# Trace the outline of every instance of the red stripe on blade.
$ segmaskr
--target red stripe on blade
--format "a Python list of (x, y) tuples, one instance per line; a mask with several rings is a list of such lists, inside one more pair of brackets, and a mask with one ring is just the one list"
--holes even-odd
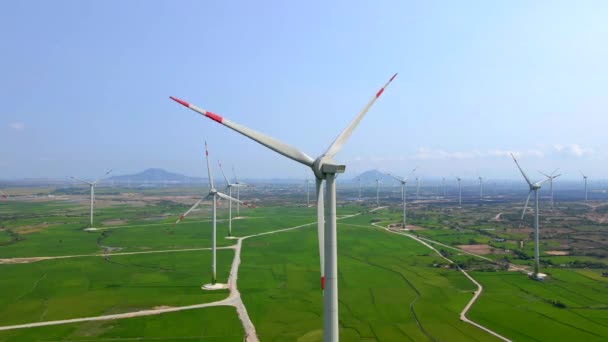
[(184, 106), (188, 107), (190, 106), (188, 102), (182, 100), (174, 97), (172, 96), (170, 96), (170, 100), (171, 99), (183, 105)]
[(383, 93), (384, 89), (385, 88), (381, 88), (377, 93), (376, 96), (377, 98)]
[(397, 73), (396, 73), (390, 78), (389, 82), (393, 80), (397, 75)]
[(223, 119), (222, 117), (218, 115), (211, 112), (207, 111), (205, 115), (211, 119), (219, 123), (222, 123)]

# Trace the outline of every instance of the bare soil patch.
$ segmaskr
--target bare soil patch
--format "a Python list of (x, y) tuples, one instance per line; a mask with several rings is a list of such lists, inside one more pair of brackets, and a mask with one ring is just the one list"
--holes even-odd
[(457, 245), (456, 247), (463, 250), (463, 251), (474, 254), (483, 255), (489, 254), (493, 253), (493, 248), (490, 246), (486, 244), (476, 244), (472, 245)]
[(550, 251), (546, 251), (544, 252), (548, 255), (559, 256), (563, 256), (568, 255), (571, 253), (568, 251), (563, 251), (554, 250)]
[(28, 234), (40, 231), (46, 228), (48, 228), (49, 225), (46, 223), (40, 223), (42, 224), (23, 226), (19, 227), (14, 230), (19, 234)]
[(111, 220), (106, 220), (102, 222), (103, 225), (114, 226), (127, 224), (128, 222), (128, 221), (120, 219), (109, 219)]

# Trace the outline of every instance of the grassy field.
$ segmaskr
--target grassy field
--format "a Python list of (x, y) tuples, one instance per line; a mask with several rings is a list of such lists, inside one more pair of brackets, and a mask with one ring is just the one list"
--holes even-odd
[[(371, 216), (360, 216), (339, 221), (339, 279), (341, 339), (346, 340), (410, 340), (491, 341), (492, 337), (458, 320), (458, 313), (470, 298), (474, 287), (460, 272), (444, 268), (445, 262), (428, 249), (410, 239), (393, 235), (373, 228), (363, 228), (358, 225), (370, 221)], [(282, 234), (270, 235), (249, 239), (244, 242), (239, 288), (261, 340), (290, 340), (317, 341), (321, 335), (321, 294), (319, 283), (316, 230), (312, 227)]]
[(56, 341), (60, 340), (77, 341), (178, 341), (191, 342), (198, 341), (231, 342), (243, 341), (243, 330), (237, 316), (235, 309), (230, 307), (210, 307), (166, 314), (107, 321), (96, 321), (35, 328), (4, 331), (0, 331), (0, 341), (12, 342), (31, 341)]
[[(153, 308), (157, 306), (180, 306), (220, 300), (228, 296), (228, 291), (208, 292), (200, 290), (201, 285), (210, 281), (211, 277), (210, 262), (211, 256), (209, 251), (196, 251), (155, 254), (113, 256), (107, 259), (100, 257), (91, 257), (50, 260), (26, 264), (0, 265), (4, 280), (0, 284), (0, 321), (2, 325), (10, 325), (41, 321), (75, 318), (127, 312)], [(218, 255), (218, 281), (226, 282), (233, 255), (233, 250), (219, 250)]]
[[(475, 285), (432, 251), (416, 241), (371, 226), (372, 221), (382, 225), (400, 222), (401, 209), (396, 205), (369, 214), (369, 208), (359, 205), (339, 205), (338, 215), (364, 213), (339, 221), (339, 252), (340, 334), (342, 340), (385, 341), (405, 340), (420, 341), (494, 341), (494, 337), (459, 320), (459, 313), (472, 296)], [(227, 297), (227, 291), (205, 292), (199, 287), (210, 280), (210, 251), (171, 252), (167, 253), (48, 260), (27, 264), (0, 265), (3, 277), (0, 286), (0, 325), (5, 325), (127, 312), (162, 306), (178, 306), (216, 301)], [(102, 229), (87, 233), (88, 213), (85, 201), (56, 200), (0, 201), (0, 258), (93, 254), (109, 250), (116, 253), (210, 247), (211, 237), (208, 205), (204, 205), (180, 224), (173, 226), (175, 219), (190, 205), (164, 200), (134, 204), (107, 200), (96, 212), (95, 227)], [(455, 261), (474, 270), (488, 268), (488, 272), (470, 271), (484, 287), (484, 292), (469, 314), (470, 318), (516, 341), (555, 340), (608, 340), (608, 278), (602, 276), (608, 263), (605, 258), (589, 255), (543, 256), (543, 270), (551, 276), (544, 282), (530, 281), (524, 274), (492, 270), (493, 264), (441, 247), (436, 247)], [(238, 287), (261, 341), (285, 340), (318, 341), (321, 336), (322, 294), (319, 287), (319, 267), (316, 224), (292, 231), (249, 238), (244, 241)], [(233, 307), (217, 307), (146, 317), (0, 332), (0, 341), (45, 340), (134, 340), (225, 341), (242, 340), (243, 332)], [(529, 265), (533, 254), (532, 243), (519, 248), (517, 239), (529, 240), (529, 232), (517, 228), (518, 210), (506, 203), (456, 209), (445, 206), (411, 204), (408, 214), (409, 223), (425, 228), (412, 233), (450, 245), (485, 244), (498, 248), (516, 249), (518, 254), (488, 254), (491, 259)], [(253, 209), (243, 208), (240, 215), (246, 218), (233, 221), (233, 235), (244, 236), (316, 222), (316, 209), (297, 206), (261, 207)], [(580, 219), (580, 224), (569, 228), (577, 245), (602, 233), (597, 226)], [(218, 254), (218, 280), (225, 283), (233, 256), (233, 250), (220, 250)], [(234, 245), (227, 237), (227, 221), (219, 221), (217, 246)], [(585, 216), (590, 210), (587, 206), (565, 205), (563, 211)], [(561, 239), (543, 239), (542, 251), (560, 247)], [(228, 217), (224, 202), (220, 207), (218, 220)], [(503, 222), (490, 221), (498, 212), (504, 212)], [(150, 196), (159, 196), (159, 191), (147, 190)], [(548, 217), (542, 222), (547, 225), (553, 220)], [(509, 241), (496, 242), (498, 237)]]

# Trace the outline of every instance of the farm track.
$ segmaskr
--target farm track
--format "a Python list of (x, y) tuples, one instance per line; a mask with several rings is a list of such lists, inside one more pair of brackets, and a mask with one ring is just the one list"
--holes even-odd
[(391, 233), (408, 237), (424, 245), (430, 249), (436, 252), (439, 256), (457, 267), (459, 271), (463, 273), (471, 282), (477, 286), (477, 289), (473, 292), (473, 296), (467, 304), (460, 314), (460, 318), (462, 321), (472, 325), (494, 336), (503, 341), (512, 342), (512, 341), (496, 332), (477, 323), (467, 318), (466, 314), (482, 293), (483, 289), (482, 285), (479, 283), (464, 270), (461, 268), (450, 259), (444, 256), (435, 248), (425, 241), (418, 237), (408, 233), (394, 231), (372, 222), (372, 225)]
[[(30, 328), (93, 321), (112, 320), (154, 315), (173, 312), (197, 309), (216, 306), (234, 306), (245, 332), (245, 340), (249, 342), (255, 342), (259, 341), (256, 334), (255, 328), (249, 316), (237, 287), (238, 271), (241, 261), (240, 257), (242, 245), (242, 241), (251, 238), (294, 230), (309, 226), (316, 224), (317, 221), (292, 227), (275, 230), (237, 238), (235, 245), (226, 247), (218, 247), (218, 249), (234, 249), (235, 252), (229, 276), (228, 282), (229, 296), (222, 300), (214, 302), (184, 306), (144, 310), (137, 311), (118, 314), (97, 316), (31, 323), (7, 326), (0, 326), (0, 331), (7, 330)], [(84, 257), (91, 256), (123, 255), (153, 253), (164, 253), (180, 251), (207, 250), (211, 248), (198, 248), (197, 249), (171, 250), (121, 253), (96, 254), (53, 257), (47, 257), (43, 260), (62, 258)], [(360, 213), (349, 215), (344, 215), (337, 218), (338, 220), (360, 215)], [(22, 259), (40, 259), (38, 258), (19, 258)], [(8, 260), (15, 260), (16, 258)]]

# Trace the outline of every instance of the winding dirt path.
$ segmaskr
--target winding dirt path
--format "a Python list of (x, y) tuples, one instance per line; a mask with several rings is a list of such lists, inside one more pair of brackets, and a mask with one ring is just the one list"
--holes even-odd
[[(483, 290), (483, 286), (479, 283), (464, 270), (461, 268), (450, 259), (444, 256), (435, 248), (421, 238), (411, 234), (392, 230), (374, 223), (371, 224), (378, 228), (383, 229), (391, 233), (408, 237), (424, 245), (430, 249), (436, 252), (439, 256), (457, 267), (459, 271), (463, 273), (471, 282), (477, 286), (477, 289), (473, 292), (473, 296), (461, 312), (459, 317), (462, 321), (472, 325), (496, 337), (503, 341), (512, 342), (512, 341), (496, 332), (477, 323), (467, 318), (466, 315), (469, 310), (481, 294)], [(475, 256), (482, 257), (474, 254), (467, 253)], [(481, 258), (492, 260), (487, 258), (483, 257)]]

